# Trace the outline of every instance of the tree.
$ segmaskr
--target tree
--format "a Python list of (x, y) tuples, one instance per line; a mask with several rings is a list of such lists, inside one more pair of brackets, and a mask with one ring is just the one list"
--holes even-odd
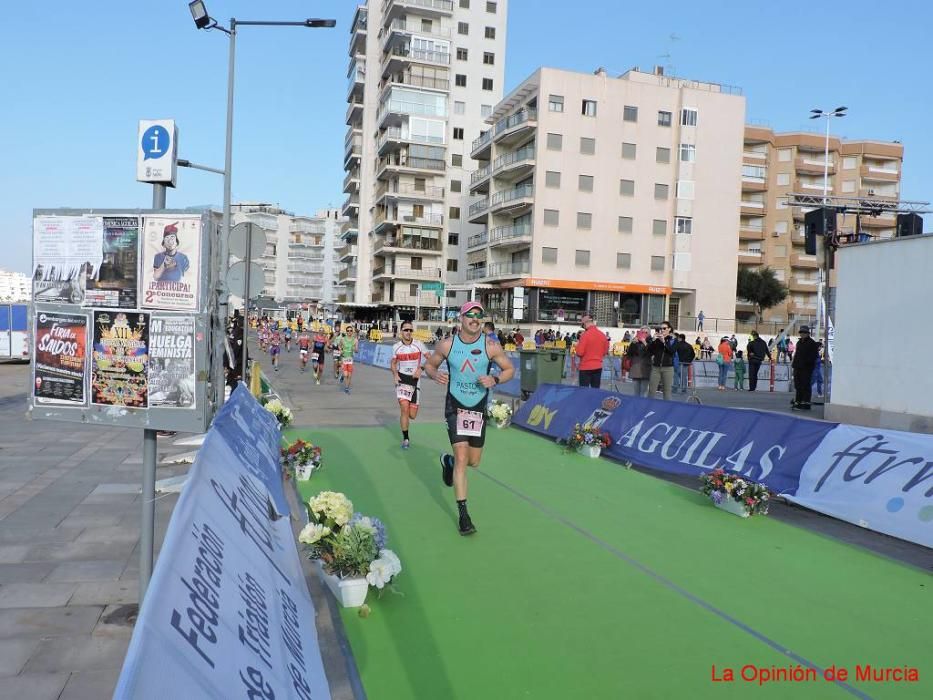
[(768, 267), (764, 267), (759, 270), (740, 267), (738, 271), (736, 292), (738, 297), (746, 299), (755, 304), (757, 312), (757, 322), (761, 323), (763, 311), (776, 305), (783, 301), (788, 296), (788, 289), (775, 275), (774, 271)]

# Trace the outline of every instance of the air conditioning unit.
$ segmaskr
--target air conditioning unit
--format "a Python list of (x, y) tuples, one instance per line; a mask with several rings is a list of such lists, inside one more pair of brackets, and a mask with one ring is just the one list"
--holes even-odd
[(780, 232), (776, 231), (775, 230), (772, 234), (773, 237), (780, 237)]

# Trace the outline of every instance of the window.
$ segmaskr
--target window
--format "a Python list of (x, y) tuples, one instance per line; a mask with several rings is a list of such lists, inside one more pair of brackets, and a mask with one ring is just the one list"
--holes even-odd
[(580, 153), (586, 155), (591, 155), (595, 154), (595, 145), (596, 141), (595, 138), (581, 137), (580, 142)]
[(413, 297), (417, 297), (419, 293), (419, 285), (417, 284), (410, 284), (409, 292), (409, 296)]
[(677, 182), (676, 197), (680, 199), (694, 199), (694, 181), (684, 180), (680, 180)]
[(663, 271), (665, 268), (665, 256), (651, 256), (651, 264), (650, 269), (653, 271)]
[(595, 117), (597, 112), (597, 102), (593, 100), (588, 100), (584, 99), (582, 102), (582, 115), (586, 116)]
[(485, 118), (491, 115), (493, 110), (492, 105), (484, 104), (481, 107), (481, 117)]
[(562, 150), (562, 135), (554, 133), (547, 133), (546, 146), (548, 150), (554, 150), (558, 151)]
[(579, 191), (586, 192), (592, 192), (593, 190), (594, 179), (593, 176), (585, 175), (579, 175), (578, 182), (578, 187)]
[(695, 127), (697, 123), (697, 109), (689, 108), (682, 109), (681, 125)]
[(451, 206), (449, 209), (449, 218), (453, 220), (460, 219), (460, 207)]
[(446, 291), (446, 298), (451, 299), (455, 299), (457, 295), (457, 291)]
[(589, 266), (590, 262), (590, 250), (575, 250), (575, 264), (579, 266)]
[(675, 217), (675, 233), (680, 234), (692, 234), (692, 217)]
[(462, 167), (463, 161), (463, 156), (459, 154), (451, 154), (451, 165), (454, 167)]
[(624, 216), (618, 216), (618, 232), (623, 233), (631, 233), (633, 230), (633, 221), (632, 217)]
[(495, 54), (491, 52), (483, 52), (483, 64), (488, 65), (495, 65)]
[(420, 177), (415, 177), (414, 180), (414, 185), (413, 189), (418, 192), (426, 192), (426, 178)]
[(556, 112), (564, 112), (564, 100), (563, 96), (555, 95), (550, 95), (548, 102), (549, 111)]
[(625, 105), (623, 109), (623, 121), (632, 122), (637, 122), (638, 109), (637, 106), (629, 106)]
[(636, 144), (630, 143), (622, 143), (622, 159), (636, 159)]
[(588, 230), (592, 228), (592, 214), (585, 212), (577, 212), (577, 229), (583, 229)]
[(459, 245), (459, 233), (448, 233), (448, 245), (454, 246)]
[(653, 235), (658, 235), (662, 236), (666, 235), (667, 231), (666, 224), (666, 220), (655, 219), (653, 220), (652, 231)]
[(855, 187), (855, 180), (845, 180), (842, 184), (842, 193), (854, 193), (856, 188)]
[(414, 256), (410, 258), (410, 265), (411, 269), (416, 270), (423, 270), (423, 257)]
[(487, 1), (486, 4), (486, 11), (489, 13), (495, 14), (497, 10), (497, 2)]
[(463, 35), (468, 35), (469, 31), (469, 27), (468, 23), (464, 22), (458, 22), (458, 34)]
[(764, 179), (767, 175), (767, 168), (764, 166), (742, 164), (742, 177)]
[(631, 265), (631, 253), (617, 253), (617, 260), (616, 264), (617, 268), (622, 269), (630, 269)]
[(667, 200), (669, 195), (669, 187), (667, 184), (655, 183), (654, 188), (654, 198), (657, 200)]
[(467, 83), (467, 78), (465, 74), (455, 74), (455, 85), (459, 87), (466, 87)]
[(847, 170), (856, 168), (857, 159), (854, 157), (844, 157), (842, 160), (842, 168)]
[(484, 90), (493, 91), (493, 78), (482, 78), (482, 89)]
[(461, 127), (453, 127), (453, 140), (464, 140), (464, 129)]
[(461, 101), (454, 101), (454, 114), (460, 115), (465, 114), (465, 102)]
[(695, 145), (691, 144), (680, 144), (680, 162), (695, 162), (696, 149)]
[(656, 163), (670, 163), (671, 148), (657, 147), (656, 150)]
[(469, 9), (470, 5), (470, 1), (468, 0), (459, 0), (459, 7), (465, 9)]
[(542, 247), (542, 252), (541, 263), (557, 263), (557, 255), (558, 249), (555, 247)]
[(791, 149), (778, 149), (778, 160), (781, 162), (787, 162), (791, 161), (792, 153)]
[(485, 29), (485, 39), (496, 39), (496, 28), (488, 26)]
[(775, 245), (773, 248), (773, 253), (774, 257), (782, 258), (787, 257), (787, 245)]
[(450, 180), (450, 192), (458, 193), (462, 191), (462, 182), (459, 180)]
[(458, 268), (458, 260), (454, 258), (447, 258), (446, 269), (449, 272), (457, 272)]
[(668, 111), (658, 111), (658, 126), (667, 127), (671, 127), (672, 123), (672, 113)]
[(788, 186), (790, 183), (790, 174), (786, 173), (779, 173), (776, 178), (776, 184), (780, 186)]
[(559, 210), (544, 209), (543, 214), (543, 222), (545, 226), (559, 226)]
[(624, 196), (634, 196), (635, 182), (632, 180), (621, 179), (620, 182), (620, 194)]
[(457, 60), (461, 60), (464, 61), (468, 60), (468, 49), (464, 48), (456, 48), (456, 56)]
[(545, 176), (545, 187), (552, 188), (559, 188), (561, 183), (561, 173), (557, 171), (546, 171)]

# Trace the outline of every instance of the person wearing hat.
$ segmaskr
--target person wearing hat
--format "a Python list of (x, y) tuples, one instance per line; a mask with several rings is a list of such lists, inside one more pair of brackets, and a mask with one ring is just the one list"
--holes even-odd
[(819, 350), (817, 343), (810, 336), (810, 330), (808, 326), (804, 325), (799, 328), (799, 338), (792, 361), (792, 365), (795, 391), (795, 397), (791, 405), (793, 410), (811, 410), (812, 387), (811, 383), (813, 371), (816, 364)]
[[(446, 388), (445, 413), (453, 454), (445, 453), (440, 456), (443, 484), (454, 487), (459, 517), (458, 527), (461, 535), (470, 535), (476, 531), (467, 509), (467, 466), (477, 467), (481, 460), (486, 428), (486, 407), (489, 389), (512, 378), (514, 369), (501, 344), (491, 341), (483, 332), (484, 307), (477, 301), (468, 301), (461, 307), (459, 332), (438, 342), (423, 369), (427, 376)], [(489, 370), (494, 362), (501, 370), (498, 376), (492, 377)], [(439, 372), (440, 364), (447, 361), (448, 373)]]
[(162, 242), (163, 251), (155, 255), (153, 265), (153, 277), (155, 281), (174, 282), (180, 281), (189, 268), (190, 264), (186, 255), (179, 252), (178, 230), (176, 224), (170, 224), (164, 227)]

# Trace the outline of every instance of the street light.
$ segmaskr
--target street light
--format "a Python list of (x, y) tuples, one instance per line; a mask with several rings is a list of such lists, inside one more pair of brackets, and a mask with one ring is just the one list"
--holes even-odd
[(846, 116), (847, 107), (841, 106), (830, 112), (827, 112), (820, 109), (812, 109), (810, 119), (826, 118), (824, 165), (824, 175), (823, 204), (826, 205), (828, 201), (828, 171), (829, 147), (830, 119), (836, 117), (842, 117)]
[[(223, 229), (219, 248), (220, 268), (218, 291), (218, 310), (219, 318), (216, 325), (225, 334), (229, 296), (225, 278), (229, 261), (228, 242), (231, 226), (232, 139), (233, 129), (233, 121), (236, 29), (238, 25), (259, 26), (294, 26), (310, 28), (331, 28), (337, 25), (335, 20), (311, 18), (300, 21), (240, 21), (231, 17), (228, 29), (220, 25), (209, 15), (204, 0), (193, 0), (188, 5), (197, 29), (218, 29), (229, 36), (227, 101), (224, 177), (223, 213)], [(223, 363), (217, 361), (214, 379), (217, 387), (224, 386)], [(218, 400), (219, 405), (223, 403), (223, 391), (220, 390)]]

